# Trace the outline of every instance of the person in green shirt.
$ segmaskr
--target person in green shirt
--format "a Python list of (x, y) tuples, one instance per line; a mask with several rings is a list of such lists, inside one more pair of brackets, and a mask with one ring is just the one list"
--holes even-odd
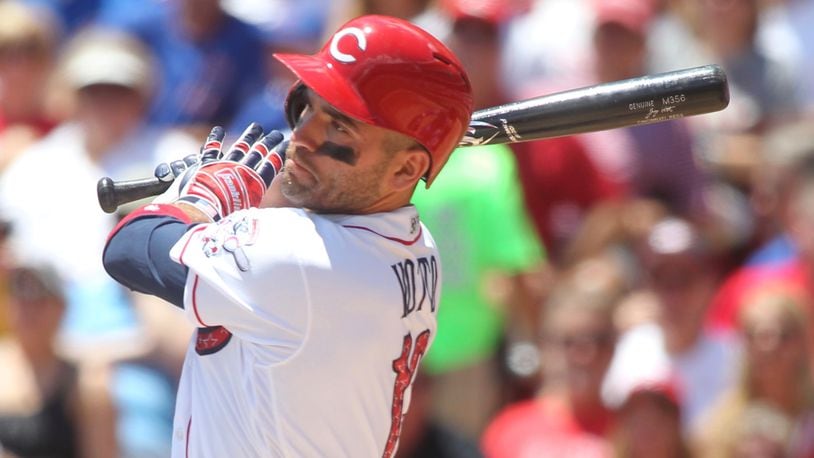
[[(423, 221), (432, 231), (438, 247), (444, 255), (441, 297), (438, 314), (438, 333), (431, 348), (423, 360), (422, 367), (434, 377), (436, 414), (464, 432), (475, 436), (479, 435), (489, 418), (501, 404), (498, 351), (514, 322), (522, 322), (523, 318), (511, 315), (527, 307), (536, 308), (537, 304), (531, 293), (525, 290), (524, 276), (540, 267), (544, 260), (544, 250), (527, 217), (513, 153), (505, 144), (458, 149), (450, 158), (443, 175), (438, 177), (429, 190), (419, 186), (412, 199)], [(501, 296), (492, 285), (506, 285), (511, 294)]]

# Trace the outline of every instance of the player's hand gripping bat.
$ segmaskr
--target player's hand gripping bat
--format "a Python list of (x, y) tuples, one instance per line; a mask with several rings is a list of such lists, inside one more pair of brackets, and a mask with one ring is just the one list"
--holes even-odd
[[(467, 146), (520, 142), (658, 122), (722, 110), (729, 104), (728, 78), (718, 65), (702, 66), (595, 85), (542, 96), (476, 111), (472, 116), (469, 129), (458, 146)], [(98, 182), (97, 192), (101, 208), (111, 214), (122, 204), (160, 194), (172, 184), (153, 177), (143, 179), (117, 182), (106, 176)]]

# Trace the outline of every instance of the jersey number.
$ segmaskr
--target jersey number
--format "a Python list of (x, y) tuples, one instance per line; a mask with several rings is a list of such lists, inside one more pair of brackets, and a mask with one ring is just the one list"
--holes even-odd
[(404, 336), (401, 355), (393, 361), (392, 366), (396, 375), (391, 413), (391, 425), (387, 442), (382, 458), (389, 458), (393, 456), (400, 435), (403, 419), (404, 396), (413, 379), (420, 360), (426, 351), (431, 331), (425, 329), (414, 341), (410, 333)]

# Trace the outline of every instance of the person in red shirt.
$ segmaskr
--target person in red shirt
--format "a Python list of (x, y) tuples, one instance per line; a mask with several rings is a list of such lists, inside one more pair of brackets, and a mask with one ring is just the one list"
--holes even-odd
[(613, 429), (613, 413), (603, 405), (600, 392), (603, 379), (614, 352), (616, 334), (612, 318), (613, 308), (624, 289), (616, 279), (620, 278), (617, 266), (608, 260), (595, 258), (583, 261), (560, 283), (547, 302), (541, 351), (544, 359), (545, 385), (537, 398), (509, 405), (494, 418), (482, 436), (481, 445), (486, 456), (491, 458), (544, 457), (578, 456), (583, 457), (608, 457), (613, 453), (609, 440)]
[(549, 257), (554, 264), (563, 262), (566, 250), (581, 226), (588, 212), (598, 203), (623, 196), (623, 188), (611, 180), (596, 166), (583, 143), (576, 137), (569, 136), (511, 145), (517, 161), (519, 179), (523, 189), (525, 203), (534, 226), (545, 246)]
[[(672, 212), (692, 220), (702, 217), (705, 211), (704, 195), (708, 178), (695, 159), (693, 133), (685, 120), (674, 121), (615, 129), (517, 145), (519, 169), (530, 213), (553, 261), (561, 263), (568, 262), (567, 245), (575, 240), (575, 234), (598, 204), (630, 198), (656, 199)], [(648, 66), (648, 33), (650, 25), (658, 14), (657, 2), (650, 0), (591, 0), (583, 3), (591, 9), (590, 31), (591, 45), (585, 49), (575, 49), (573, 54), (580, 63), (578, 70), (561, 75), (547, 75), (529, 82), (517, 89), (520, 98), (638, 77), (652, 72)]]
[[(756, 252), (742, 265), (729, 274), (716, 293), (707, 316), (706, 324), (713, 329), (735, 329), (738, 314), (749, 294), (777, 281), (784, 281), (814, 295), (814, 210), (814, 144), (809, 140), (797, 147), (796, 158), (788, 162), (779, 173), (780, 180), (775, 181), (775, 194), (771, 197), (776, 201), (774, 210), (770, 215), (779, 225), (773, 238)], [(781, 242), (786, 245), (785, 249), (772, 251), (773, 246), (778, 246)], [(777, 153), (768, 149), (767, 154)]]

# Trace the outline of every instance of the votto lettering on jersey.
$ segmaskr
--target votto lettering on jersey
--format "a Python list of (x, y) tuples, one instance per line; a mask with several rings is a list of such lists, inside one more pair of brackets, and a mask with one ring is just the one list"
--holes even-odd
[(438, 264), (435, 256), (408, 259), (390, 266), (397, 277), (402, 294), (403, 304), (403, 318), (413, 312), (421, 310), (428, 303), (432, 312), (436, 310), (436, 297), (438, 277)]

